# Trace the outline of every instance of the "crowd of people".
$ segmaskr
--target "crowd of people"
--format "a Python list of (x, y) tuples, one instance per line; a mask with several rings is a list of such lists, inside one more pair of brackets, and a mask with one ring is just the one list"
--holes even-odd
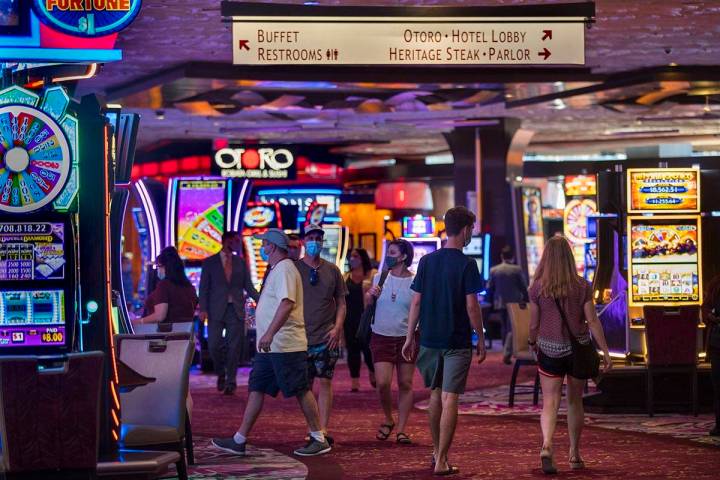
[[(376, 271), (366, 250), (353, 249), (348, 257), (349, 271), (344, 275), (336, 265), (321, 259), (325, 231), (318, 225), (307, 226), (302, 238), (274, 228), (256, 236), (262, 241), (261, 255), (269, 264), (260, 292), (255, 290), (241, 253), (240, 235), (230, 231), (223, 236), (221, 252), (203, 262), (199, 298), (185, 274), (181, 258), (173, 247), (165, 248), (156, 260), (158, 282), (146, 301), (144, 316), (135, 319), (135, 324), (192, 321), (198, 306), (201, 320), (207, 320), (209, 349), (217, 377), (217, 390), (231, 396), (237, 388), (237, 368), (246, 344), (245, 297), (255, 300), (256, 353), (253, 360), (242, 423), (232, 437), (212, 439), (213, 446), (228, 453), (243, 455), (254, 424), (262, 411), (265, 395), (296, 398), (309, 430), (304, 444), (293, 452), (300, 456), (322, 455), (332, 451), (334, 440), (329, 433), (333, 401), (333, 379), (338, 360), (344, 349), (354, 392), (359, 391), (363, 360), (367, 367), (369, 384), (376, 389), (383, 420), (374, 435), (379, 442), (392, 438), (400, 446), (414, 443), (405, 430), (413, 407), (413, 376), (416, 368), (430, 392), (429, 427), (433, 443), (431, 464), (435, 475), (452, 475), (459, 470), (447, 460), (457, 421), (459, 396), (464, 392), (473, 354), (473, 332), (477, 336), (476, 353), (481, 363), (486, 356), (482, 315), (478, 295), (484, 289), (476, 262), (462, 254), (471, 239), (476, 218), (466, 207), (454, 207), (444, 216), (447, 239), (442, 249), (422, 257), (414, 273), (410, 269), (414, 256), (412, 244), (400, 238), (389, 243), (382, 273)], [(541, 421), (542, 441), (539, 458), (543, 473), (557, 473), (553, 443), (563, 383), (567, 381), (568, 426), (570, 443), (568, 461), (571, 469), (585, 468), (579, 445), (584, 419), (582, 396), (586, 378), (576, 377), (578, 356), (574, 354), (578, 346), (594, 342), (602, 353), (602, 372), (612, 367), (605, 337), (593, 303), (591, 285), (577, 275), (572, 250), (563, 236), (549, 238), (529, 289), (520, 267), (514, 265), (512, 248), (503, 248), (500, 264), (492, 269), (486, 291), (495, 310), (502, 314), (502, 336), (505, 342), (505, 358), (508, 362), (512, 335), (505, 307), (512, 302), (529, 302), (531, 322), (528, 346), (537, 360), (543, 398)], [(709, 328), (709, 350), (714, 386), (720, 390), (720, 276), (711, 281), (702, 311)], [(371, 321), (368, 340), (358, 334), (362, 322)], [(393, 375), (397, 383), (398, 411), (393, 413)], [(720, 404), (716, 399), (717, 424), (710, 434), (718, 435)]]

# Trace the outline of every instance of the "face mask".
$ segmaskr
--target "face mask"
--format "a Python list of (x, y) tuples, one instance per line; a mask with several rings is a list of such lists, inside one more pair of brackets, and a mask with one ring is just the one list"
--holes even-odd
[(468, 235), (466, 235), (465, 238), (464, 243), (464, 247), (466, 247), (469, 245), (470, 245), (472, 238), (472, 234)]
[(385, 265), (390, 269), (394, 268), (398, 263), (399, 259), (398, 257), (388, 256), (386, 256), (385, 261)]
[(269, 259), (269, 255), (266, 249), (267, 247), (264, 246), (260, 248), (260, 255), (262, 260), (267, 263)]
[(313, 257), (319, 255), (321, 248), (320, 242), (316, 241), (308, 241), (305, 245), (305, 250), (308, 255)]
[(161, 280), (165, 279), (166, 275), (166, 272), (164, 267), (158, 267), (157, 272), (157, 276), (159, 280)]

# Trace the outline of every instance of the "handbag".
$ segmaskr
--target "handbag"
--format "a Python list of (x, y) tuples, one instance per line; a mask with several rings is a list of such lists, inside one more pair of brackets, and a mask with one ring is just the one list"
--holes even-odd
[(563, 322), (568, 331), (572, 347), (572, 370), (569, 375), (579, 379), (588, 379), (595, 378), (599, 375), (600, 359), (592, 340), (586, 344), (581, 343), (573, 333), (569, 326), (565, 313), (561, 306), (560, 302), (557, 298), (553, 298), (560, 313)]
[[(364, 346), (369, 345), (372, 332), (372, 325), (374, 322), (376, 303), (377, 299), (373, 298), (372, 302), (365, 308), (361, 316), (356, 335), (356, 339)], [(382, 273), (378, 283), (378, 287), (382, 288), (390, 270), (384, 270)]]

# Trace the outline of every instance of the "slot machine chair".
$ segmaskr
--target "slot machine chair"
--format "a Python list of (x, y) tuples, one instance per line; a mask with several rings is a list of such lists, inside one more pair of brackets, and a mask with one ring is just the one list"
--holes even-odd
[(180, 457), (176, 464), (179, 480), (187, 480), (187, 464), (192, 461), (189, 454), (186, 462), (186, 451), (192, 451), (186, 447), (192, 443), (191, 435), (187, 428), (187, 399), (189, 384), (189, 371), (194, 350), (190, 332), (177, 332), (179, 333), (135, 335), (117, 335), (115, 338), (120, 360), (142, 375), (154, 378), (154, 382), (120, 395), (121, 411), (121, 428), (120, 443), (125, 448), (168, 451), (178, 452)]
[(691, 378), (691, 396), (690, 403), (693, 414), (697, 417), (698, 411), (698, 392), (697, 329), (699, 316), (698, 307), (684, 307), (674, 311), (661, 307), (644, 307), (647, 352), (646, 396), (646, 408), (649, 416), (654, 416), (655, 403), (654, 392), (654, 379), (656, 375), (665, 374), (685, 374)]
[[(514, 405), (514, 399), (517, 387), (516, 384), (518, 374), (521, 366), (537, 366), (535, 358), (529, 348), (528, 343), (530, 324), (530, 311), (527, 303), (508, 303), (507, 307), (511, 325), (512, 337), (512, 357), (515, 359), (510, 383), (509, 400), (508, 405), (511, 409)], [(536, 373), (533, 386), (530, 390), (528, 387), (523, 386), (521, 391), (516, 393), (533, 393), (533, 405), (538, 405), (539, 399), (539, 387), (540, 383), (539, 372), (536, 368)]]
[(10, 479), (21, 478), (63, 478), (74, 477), (95, 478), (99, 451), (100, 397), (103, 370), (104, 352), (71, 353), (63, 357), (62, 366), (42, 369), (38, 356), (12, 356), (0, 358), (0, 433), (2, 441), (2, 477)]

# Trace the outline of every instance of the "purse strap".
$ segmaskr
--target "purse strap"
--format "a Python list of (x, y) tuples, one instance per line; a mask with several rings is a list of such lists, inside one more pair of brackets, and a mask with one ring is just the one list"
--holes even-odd
[[(387, 278), (389, 273), (389, 269), (386, 269), (382, 271), (378, 284), (378, 288), (382, 288)], [(369, 306), (374, 309), (376, 306), (377, 300), (378, 299), (373, 297), (373, 299), (372, 304)], [(373, 313), (372, 318), (370, 324), (374, 324), (375, 317)]]
[(554, 300), (564, 325), (566, 328), (570, 337), (575, 339), (577, 342), (577, 339), (572, 332), (570, 328), (564, 311), (558, 298), (554, 296)]

